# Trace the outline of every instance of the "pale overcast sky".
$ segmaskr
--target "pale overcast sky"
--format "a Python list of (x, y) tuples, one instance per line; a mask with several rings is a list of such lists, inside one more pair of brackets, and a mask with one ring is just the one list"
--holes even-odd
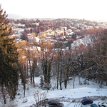
[(13, 14), (28, 18), (72, 18), (87, 19), (94, 20), (107, 21), (107, 0), (0, 0), (0, 4), (3, 6), (1, 7), (7, 11), (7, 14)]

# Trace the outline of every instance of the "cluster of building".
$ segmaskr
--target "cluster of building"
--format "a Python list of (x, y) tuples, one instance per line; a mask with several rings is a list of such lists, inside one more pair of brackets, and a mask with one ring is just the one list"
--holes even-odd
[[(22, 40), (27, 40), (30, 44), (37, 43), (39, 47), (41, 42), (46, 42), (46, 43), (50, 42), (50, 43), (54, 44), (58, 42), (63, 44), (62, 48), (66, 48), (67, 49), (72, 48), (79, 45), (83, 44), (87, 44), (91, 41), (90, 40), (88, 36), (84, 38), (85, 34), (82, 34), (81, 36), (81, 31), (83, 31), (96, 28), (106, 28), (107, 26), (107, 24), (106, 23), (102, 23), (92, 22), (84, 20), (70, 19), (57, 19), (53, 20), (50, 20), (45, 22), (44, 20), (35, 20), (29, 27), (24, 24), (20, 23), (20, 20), (19, 23), (15, 23), (14, 21), (10, 24), (12, 24), (13, 31), (13, 35), (17, 36), (16, 37), (16, 41), (18, 42)], [(46, 29), (42, 31), (40, 30), (44, 25), (44, 24), (48, 23), (47, 26), (48, 26), (47, 29)]]

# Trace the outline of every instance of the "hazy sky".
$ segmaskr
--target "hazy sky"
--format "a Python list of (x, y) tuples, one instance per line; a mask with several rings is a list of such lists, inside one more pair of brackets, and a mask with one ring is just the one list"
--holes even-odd
[(75, 18), (96, 20), (107, 21), (107, 0), (0, 0), (0, 4), (2, 5), (2, 8), (6, 10), (8, 14), (13, 14), (21, 16), (28, 18), (60, 18)]

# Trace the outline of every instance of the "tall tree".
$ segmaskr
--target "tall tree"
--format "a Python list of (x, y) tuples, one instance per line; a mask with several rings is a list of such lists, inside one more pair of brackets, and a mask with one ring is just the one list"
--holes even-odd
[(9, 93), (8, 94), (12, 100), (14, 99), (18, 88), (18, 70), (19, 72), (18, 67), (18, 56), (17, 51), (15, 45), (15, 38), (14, 38), (8, 35), (12, 34), (11, 33), (11, 26), (10, 28), (9, 23), (7, 17), (6, 12), (3, 11), (3, 8), (2, 10), (0, 6), (0, 60), (1, 58), (0, 65), (0, 88), (3, 95), (4, 103), (6, 103), (6, 96), (7, 94), (5, 93)]

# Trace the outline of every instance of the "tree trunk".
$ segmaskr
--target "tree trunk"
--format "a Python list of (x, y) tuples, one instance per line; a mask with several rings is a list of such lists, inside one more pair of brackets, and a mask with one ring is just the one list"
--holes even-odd
[(56, 69), (57, 73), (57, 90), (59, 86), (59, 62), (57, 62), (57, 66), (56, 64), (57, 67), (57, 71)]
[(6, 103), (6, 99), (4, 87), (2, 84), (2, 92), (4, 103), (5, 105)]
[(73, 89), (75, 85), (75, 75), (73, 78)]

